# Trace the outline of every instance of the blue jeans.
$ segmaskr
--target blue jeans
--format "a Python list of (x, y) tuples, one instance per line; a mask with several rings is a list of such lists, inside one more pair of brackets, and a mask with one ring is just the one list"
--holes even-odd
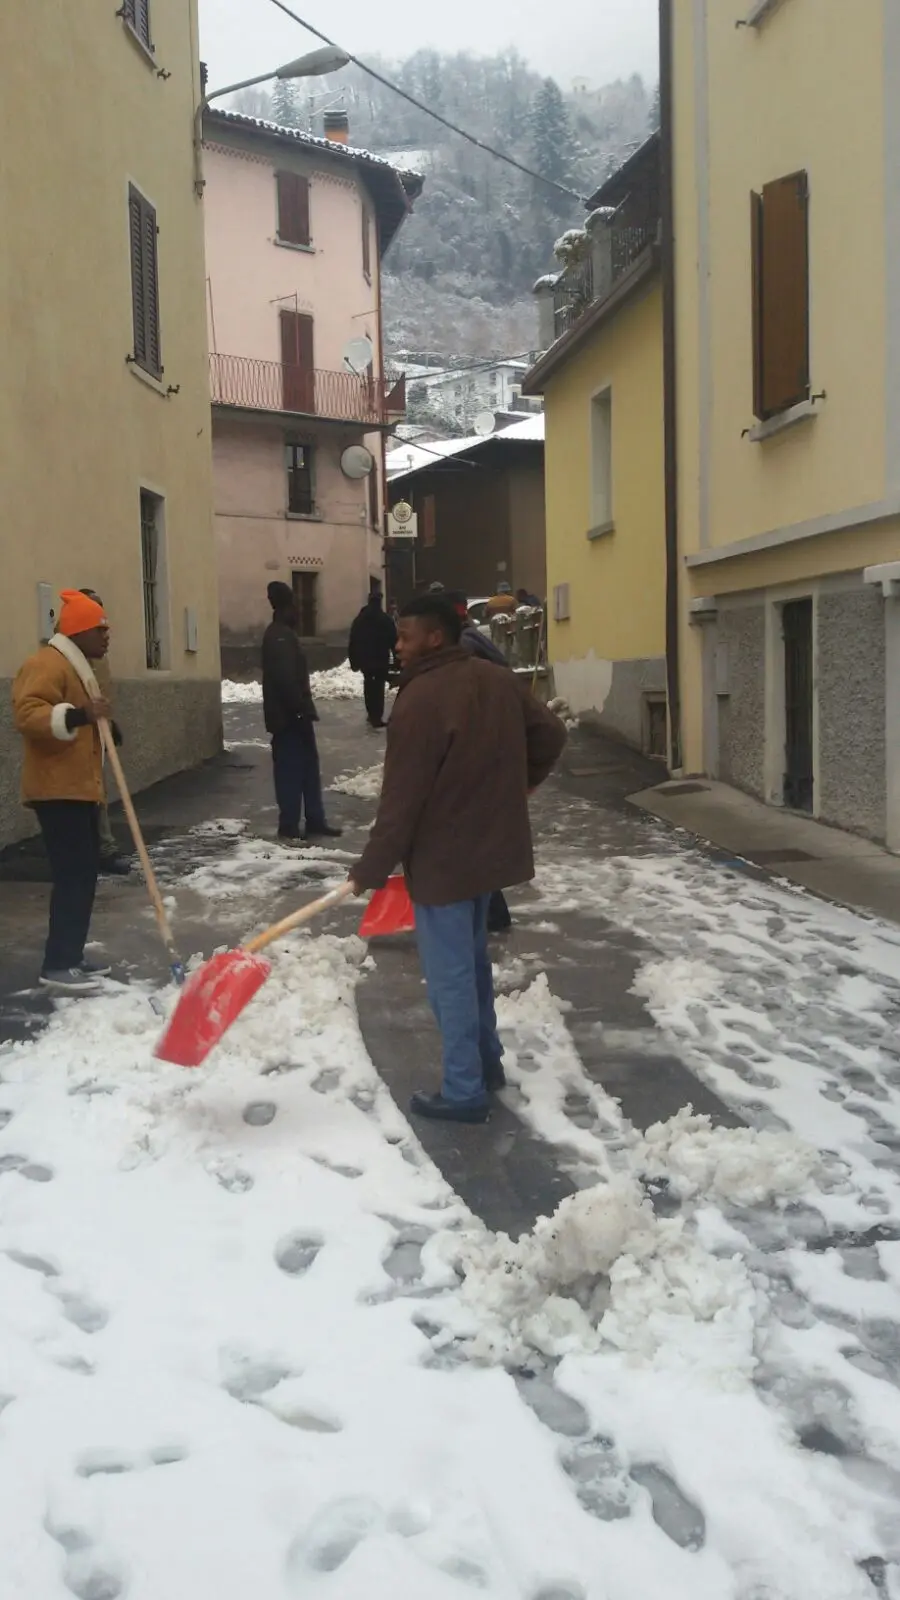
[(326, 827), (318, 753), (314, 725), (308, 721), (299, 721), (272, 736), (272, 748), (275, 792), (279, 811), (278, 834), (284, 837), (299, 837), (301, 809), (305, 814), (307, 832), (317, 833)]
[(485, 1071), (501, 1063), (503, 1051), (497, 1031), (491, 964), (487, 944), (488, 894), (477, 898), (439, 906), (415, 905), (416, 932), (421, 964), (426, 981), (429, 1000), (442, 1037), (443, 1055), (443, 1094), (446, 1101), (480, 1103), (486, 1102)]

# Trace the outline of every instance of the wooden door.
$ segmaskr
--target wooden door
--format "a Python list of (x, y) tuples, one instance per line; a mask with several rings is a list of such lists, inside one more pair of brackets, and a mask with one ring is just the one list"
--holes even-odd
[(309, 415), (315, 413), (315, 384), (313, 342), (313, 317), (282, 309), (280, 313), (283, 389), (283, 409)]

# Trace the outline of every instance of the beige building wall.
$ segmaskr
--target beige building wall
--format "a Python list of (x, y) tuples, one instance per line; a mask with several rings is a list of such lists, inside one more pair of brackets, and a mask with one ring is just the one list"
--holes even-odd
[[(674, 131), (680, 534), (682, 561), (681, 660), (684, 768), (720, 775), (780, 804), (785, 761), (783, 607), (790, 599), (812, 598), (814, 613), (814, 812), (827, 820), (900, 843), (900, 813), (891, 821), (889, 770), (897, 717), (886, 708), (885, 638), (894, 625), (892, 606), (865, 572), (900, 558), (900, 8), (891, 0), (867, 0), (849, 12), (841, 0), (781, 0), (755, 21), (751, 0), (730, 8), (709, 0), (674, 3)], [(761, 431), (753, 414), (751, 192), (800, 170), (808, 173), (810, 404)]]
[[(115, 708), (125, 734), (124, 760), (129, 777), (139, 787), (215, 753), (221, 742), (216, 578), (212, 523), (202, 212), (193, 190), (191, 125), (200, 85), (195, 0), (151, 0), (152, 58), (111, 8), (8, 0), (0, 12), (0, 213), (5, 220), (0, 258), (0, 320), (4, 356), (0, 374), (0, 481), (3, 485), (4, 582), (0, 604), (0, 845), (31, 830), (30, 817), (18, 806), (18, 744), (9, 713), (9, 686), (20, 662), (39, 645), (38, 585), (97, 588), (111, 620)], [(130, 182), (157, 208), (162, 381), (148, 379), (134, 366), (128, 204)], [(140, 523), (141, 487), (164, 497), (165, 561), (160, 597), (169, 652), (167, 670), (147, 670), (145, 650)], [(186, 650), (185, 611), (196, 619), (196, 649)]]

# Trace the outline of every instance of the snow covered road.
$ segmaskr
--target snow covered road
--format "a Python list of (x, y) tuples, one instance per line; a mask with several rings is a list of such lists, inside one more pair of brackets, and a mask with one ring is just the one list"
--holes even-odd
[[(598, 858), (586, 841), (590, 817), (575, 803), (569, 829), (545, 830), (537, 899), (522, 899), (518, 940), (501, 964), (511, 1108), (559, 1158), (580, 1162), (582, 1190), (519, 1242), (489, 1234), (446, 1184), (375, 1071), (360, 1033), (356, 997), (370, 958), (354, 936), (304, 936), (279, 947), (272, 979), (205, 1068), (193, 1074), (160, 1065), (151, 1055), (159, 1028), (144, 984), (109, 985), (97, 1000), (62, 1004), (39, 1039), (0, 1052), (0, 1597), (18, 1600), (292, 1600), (466, 1600), (867, 1600), (900, 1597), (900, 1052), (900, 933), (729, 871), (678, 845)], [(640, 1134), (582, 1064), (565, 1007), (530, 957), (538, 936), (564, 950), (574, 916), (612, 922), (641, 941), (635, 989), (655, 1020), (640, 1047), (673, 1050), (751, 1126), (719, 1130), (689, 1114)], [(229, 819), (190, 887), (220, 913), (259, 917), (283, 887), (284, 858)], [(309, 871), (322, 882), (344, 873), (344, 855), (318, 851)]]

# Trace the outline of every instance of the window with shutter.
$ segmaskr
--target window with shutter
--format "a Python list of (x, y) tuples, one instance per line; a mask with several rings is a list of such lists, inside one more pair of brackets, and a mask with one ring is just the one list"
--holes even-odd
[(311, 244), (309, 180), (301, 174), (279, 171), (276, 175), (278, 218), (278, 238), (280, 242), (304, 246)]
[(129, 228), (133, 318), (133, 360), (141, 368), (157, 378), (162, 375), (159, 311), (157, 228), (156, 210), (132, 185), (129, 190)]
[(765, 185), (761, 194), (751, 195), (751, 239), (753, 334), (753, 412), (763, 421), (810, 397), (809, 335), (808, 181), (806, 172), (799, 172)]
[(362, 210), (362, 255), (363, 271), (367, 281), (371, 283), (372, 274), (371, 267), (371, 217), (368, 206), (363, 203)]
[(148, 50), (153, 50), (150, 20), (150, 0), (124, 0), (121, 14), (126, 24)]

